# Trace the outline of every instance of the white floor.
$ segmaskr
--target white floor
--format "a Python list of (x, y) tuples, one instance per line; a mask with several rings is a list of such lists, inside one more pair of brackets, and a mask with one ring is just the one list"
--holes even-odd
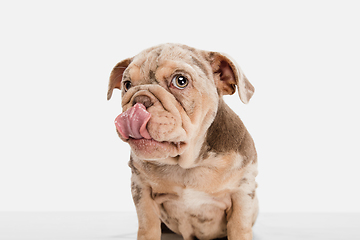
[[(0, 212), (0, 240), (81, 240), (85, 239), (94, 240), (136, 240), (137, 222), (136, 213), (94, 213), (90, 212), (84, 213), (68, 212), (56, 213), (26, 213)], [(321, 239), (356, 240), (360, 239), (360, 213), (337, 214), (327, 213), (301, 213), (287, 214), (266, 213), (260, 214), (254, 229), (254, 240), (274, 240)], [(182, 239), (181, 237), (172, 235), (164, 235), (161, 240), (173, 240)]]

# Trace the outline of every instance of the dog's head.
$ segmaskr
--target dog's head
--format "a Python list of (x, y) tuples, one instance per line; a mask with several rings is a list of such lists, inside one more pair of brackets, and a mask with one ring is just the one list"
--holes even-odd
[(131, 145), (132, 152), (139, 158), (145, 160), (153, 160), (170, 164), (178, 164), (183, 167), (189, 167), (198, 155), (205, 138), (207, 130), (212, 123), (218, 110), (219, 100), (223, 95), (232, 94), (236, 91), (236, 85), (242, 102), (247, 103), (253, 94), (254, 89), (240, 69), (228, 56), (215, 52), (211, 52), (194, 49), (184, 45), (172, 44), (164, 44), (144, 51), (132, 58), (125, 59), (117, 64), (111, 72), (107, 99), (110, 100), (114, 88), (120, 89), (122, 94), (122, 103), (123, 113), (117, 117), (115, 122), (120, 138)]

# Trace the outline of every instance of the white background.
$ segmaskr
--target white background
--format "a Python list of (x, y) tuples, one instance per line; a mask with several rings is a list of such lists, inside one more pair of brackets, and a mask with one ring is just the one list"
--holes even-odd
[(120, 93), (116, 91), (111, 101), (106, 101), (108, 78), (112, 67), (120, 60), (133, 56), (144, 49), (162, 43), (171, 42), (182, 43), (201, 49), (224, 52), (235, 58), (257, 91), (248, 105), (243, 105), (235, 94), (225, 99), (240, 116), (254, 138), (259, 155), (258, 193), (262, 212), (360, 212), (359, 175), (360, 166), (359, 137), (360, 25), (358, 1), (192, 1), (1, 1), (0, 6), (0, 59), (1, 63), (0, 78), (0, 211), (135, 211), (130, 194), (130, 170), (127, 165), (130, 148), (117, 137), (113, 121), (120, 112)]

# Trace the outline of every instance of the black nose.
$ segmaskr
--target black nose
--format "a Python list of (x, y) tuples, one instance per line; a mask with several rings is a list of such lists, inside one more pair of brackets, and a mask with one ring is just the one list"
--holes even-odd
[(150, 97), (143, 95), (138, 95), (140, 96), (136, 96), (133, 100), (133, 105), (137, 104), (135, 103), (140, 103), (144, 105), (147, 109), (148, 108), (153, 105), (152, 101), (151, 101)]

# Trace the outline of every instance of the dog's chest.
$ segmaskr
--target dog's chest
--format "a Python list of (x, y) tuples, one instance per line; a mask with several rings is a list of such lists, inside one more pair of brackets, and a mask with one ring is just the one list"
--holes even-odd
[(152, 199), (157, 206), (160, 219), (173, 231), (184, 236), (196, 236), (200, 239), (215, 239), (226, 235), (227, 224), (226, 217), (226, 211), (231, 208), (231, 192), (238, 187), (241, 179), (243, 170), (239, 168), (237, 162), (242, 162), (239, 156), (228, 155), (231, 157), (225, 157), (214, 160), (214, 164), (209, 164), (191, 169), (183, 169), (178, 166), (160, 166), (153, 163), (135, 162), (131, 166), (136, 169), (135, 173), (151, 188)]
[(196, 236), (201, 239), (211, 239), (225, 236), (226, 232), (226, 210), (231, 207), (230, 189), (233, 187), (233, 181), (223, 180), (211, 170), (197, 169), (185, 175), (172, 170), (172, 178), (163, 175), (164, 178), (160, 181), (153, 182), (152, 186), (153, 194), (153, 198), (159, 209), (161, 220), (172, 230), (184, 236), (188, 235)]
[(231, 205), (230, 194), (226, 193), (222, 193), (217, 196), (193, 189), (186, 188), (180, 191), (178, 196), (175, 197), (163, 198), (163, 202), (158, 202), (160, 213), (160, 217), (163, 222), (167, 224), (170, 229), (184, 236), (189, 235), (193, 235), (202, 238), (208, 238), (208, 239), (220, 237), (226, 234), (226, 211)]

